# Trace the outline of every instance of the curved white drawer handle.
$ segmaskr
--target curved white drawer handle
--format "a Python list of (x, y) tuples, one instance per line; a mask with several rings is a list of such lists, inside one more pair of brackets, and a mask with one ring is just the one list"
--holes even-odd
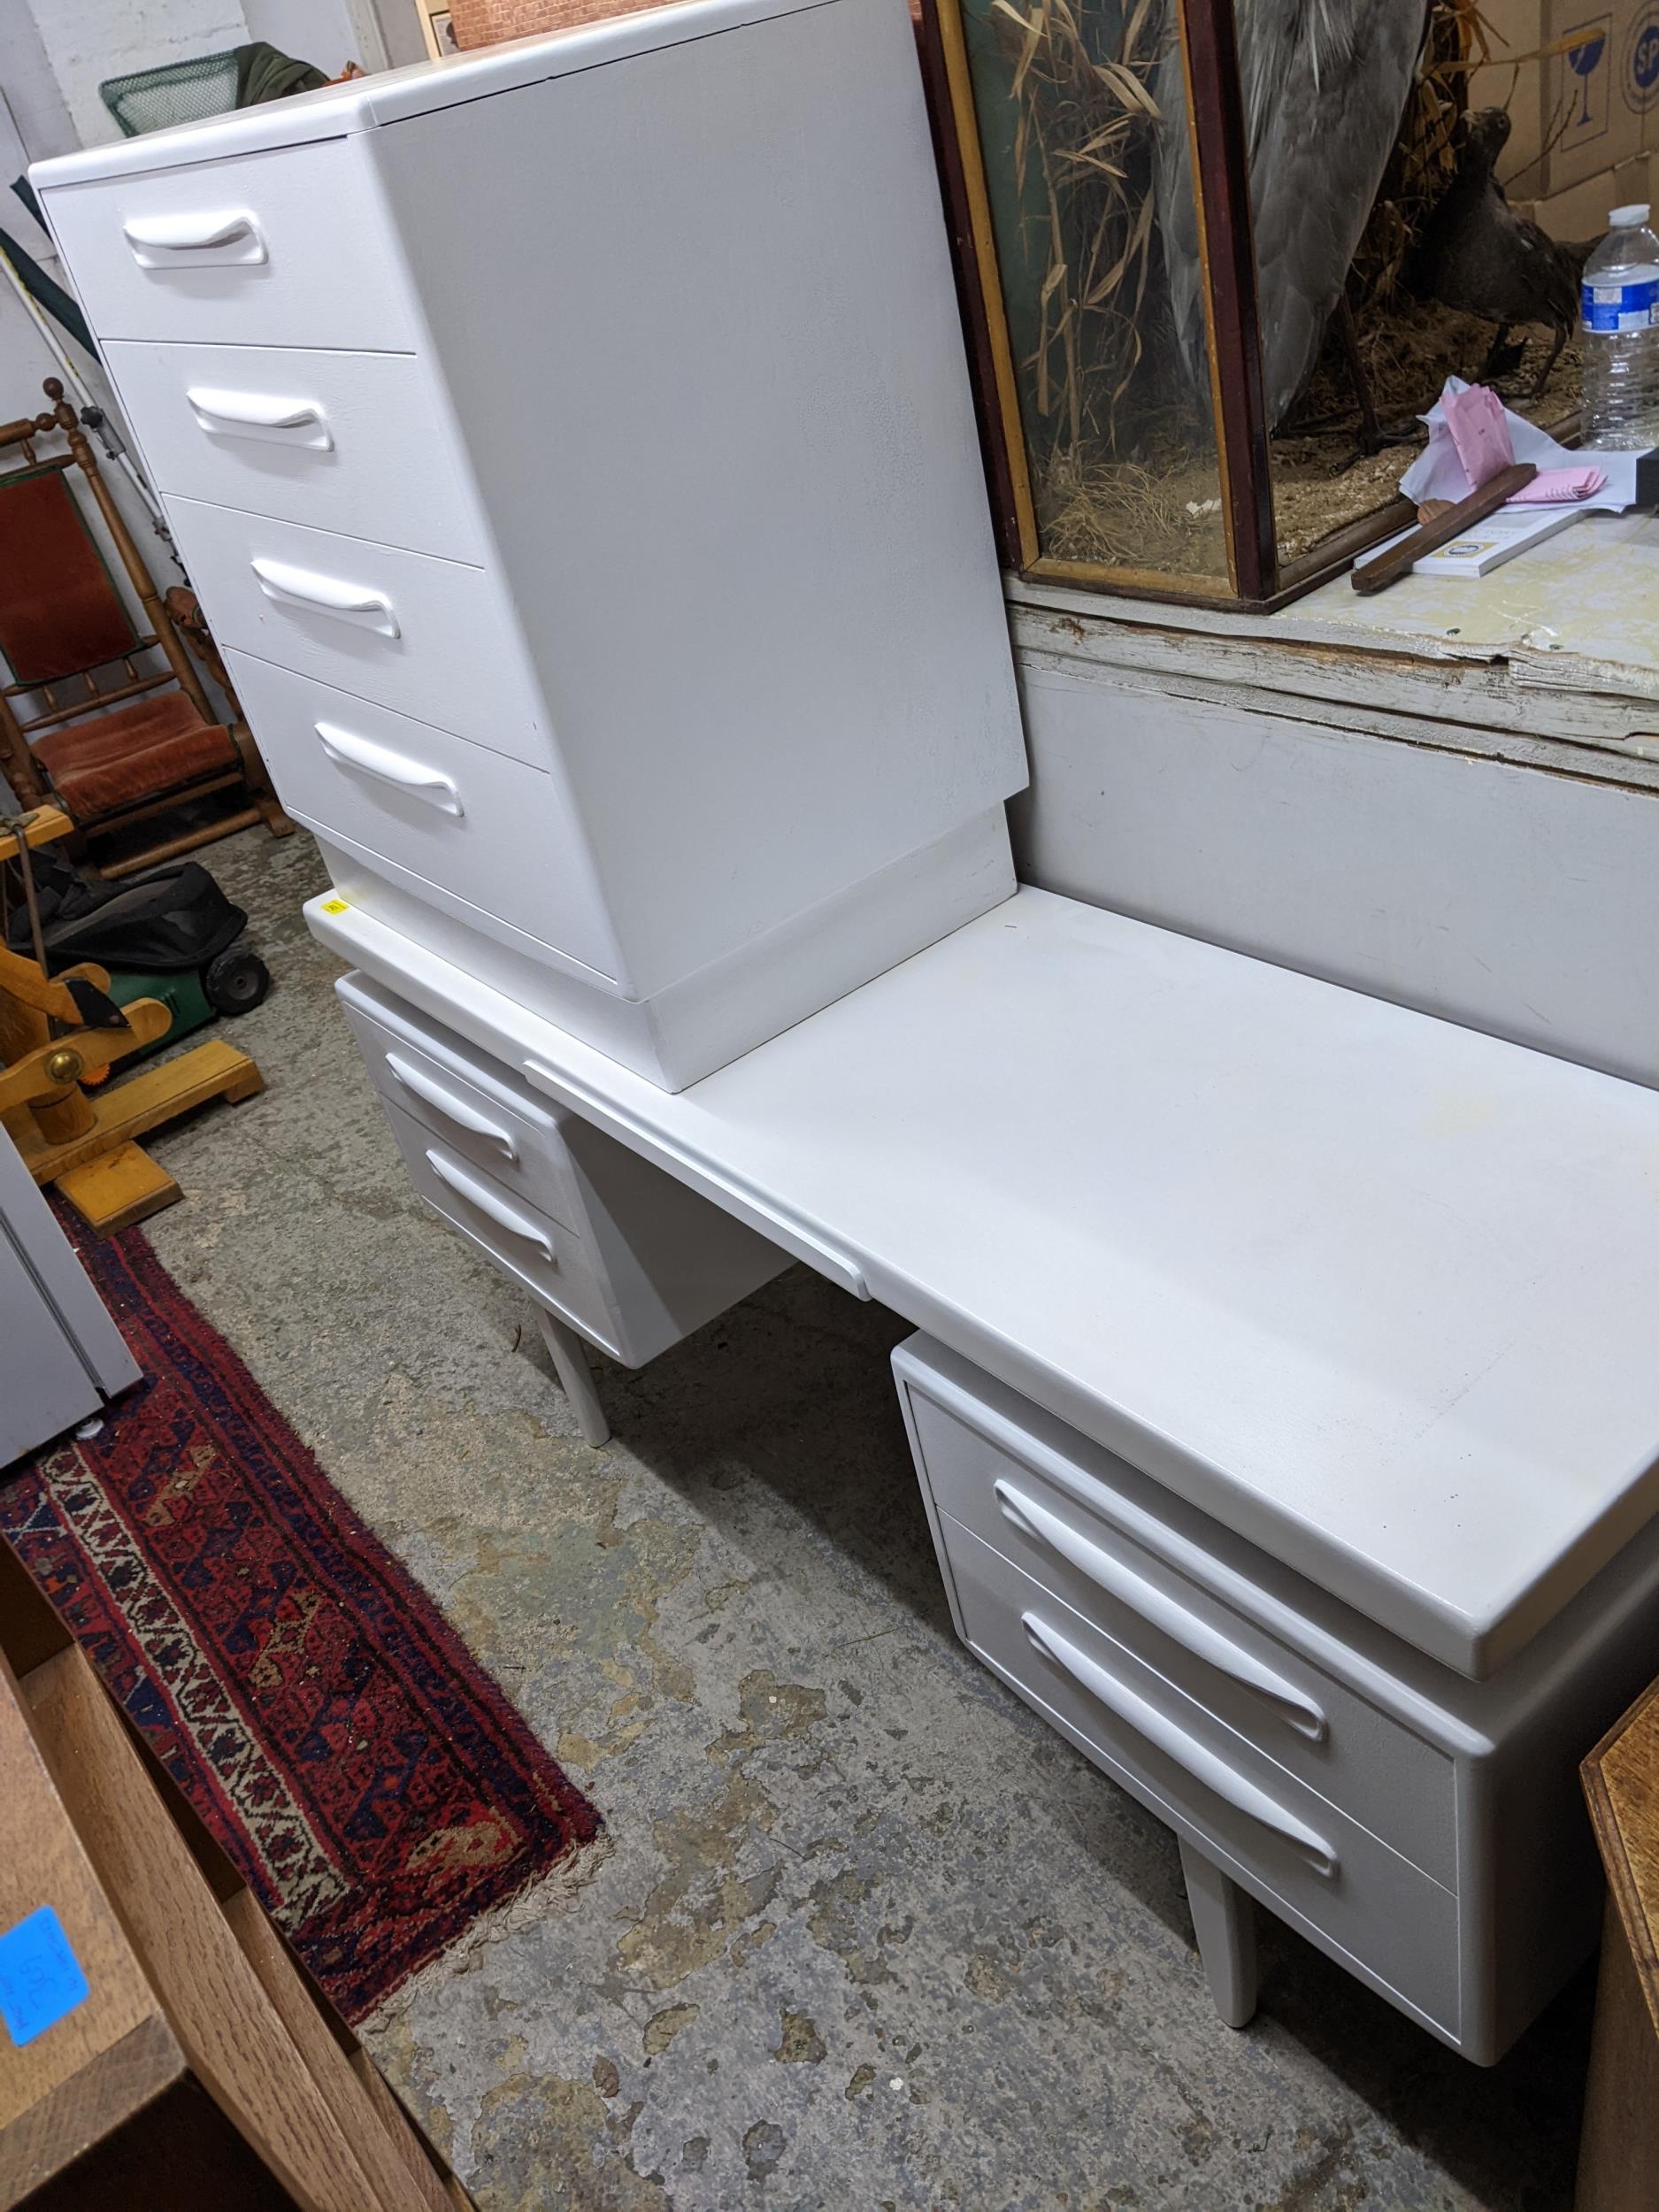
[(123, 235), (142, 266), (167, 266), (167, 258), (188, 253), (214, 254), (223, 260), (244, 265), (264, 263), (267, 257), (265, 242), (251, 214), (243, 210), (131, 216), (121, 224)]
[[(302, 445), (315, 450), (332, 450), (334, 442), (320, 406), (310, 401), (216, 388), (187, 388), (186, 396), (201, 429), (212, 434), (249, 436), (274, 442)], [(299, 430), (307, 434), (296, 439), (282, 434)]]
[(1021, 1622), (1028, 1640), (1037, 1651), (1076, 1681), (1089, 1694), (1206, 1788), (1252, 1820), (1288, 1841), (1322, 1878), (1335, 1878), (1340, 1863), (1335, 1849), (1321, 1836), (1159, 1709), (1032, 1614), (1024, 1613)]
[(1064, 1558), (1091, 1580), (1180, 1645), (1264, 1700), (1288, 1725), (1311, 1740), (1322, 1743), (1329, 1734), (1326, 1715), (1310, 1697), (1228, 1638), (1006, 1481), (998, 1479), (994, 1491), (1004, 1517), (1026, 1535)]
[(428, 1149), (425, 1158), (438, 1179), (496, 1225), (538, 1248), (550, 1265), (557, 1264), (551, 1240), (545, 1229), (534, 1218), (520, 1213), (441, 1153)]
[(449, 776), (334, 724), (319, 721), (312, 726), (325, 753), (332, 761), (413, 795), (453, 818), (463, 818), (465, 810), (456, 782)]
[(451, 1092), (420, 1068), (389, 1049), (383, 1054), (383, 1062), (402, 1087), (423, 1101), (447, 1121), (496, 1145), (510, 1162), (518, 1163), (520, 1151), (510, 1129), (487, 1117), (466, 1100)]
[(250, 563), (265, 596), (277, 602), (296, 604), (347, 620), (366, 618), (364, 625), (395, 638), (402, 634), (390, 600), (381, 592), (279, 561), (256, 556)]

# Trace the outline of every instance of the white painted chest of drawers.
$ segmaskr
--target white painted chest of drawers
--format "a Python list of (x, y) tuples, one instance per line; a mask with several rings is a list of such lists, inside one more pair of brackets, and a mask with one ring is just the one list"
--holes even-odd
[(357, 975), (338, 981), (337, 994), (415, 1187), (429, 1207), (541, 1307), (623, 1365), (641, 1366), (776, 1275), (787, 1263), (787, 1254), (578, 1118), (533, 1094), (511, 1071)]
[(923, 101), (901, 0), (693, 0), (693, 4), (357, 82), (37, 166), (32, 174), (281, 796), (321, 840), (340, 888), (357, 903), (670, 1090), (692, 1081), (1011, 895), (1002, 801), (1025, 780), (1012, 672)]
[[(1480, 2063), (1494, 2062), (1594, 1946), (1601, 1890), (1577, 1778), (1578, 1761), (1652, 1675), (1659, 1630), (1659, 1525), (1651, 1525), (1510, 1663), (1480, 1683), (1432, 1663), (934, 1341), (917, 1335), (892, 1356), (902, 1404), (957, 1633), (979, 1659), (1074, 1745), (1179, 1834), (1192, 1888), (1193, 1852), (1449, 2044)], [(1213, 1977), (1201, 1897), (1194, 1895), (1194, 1918)]]

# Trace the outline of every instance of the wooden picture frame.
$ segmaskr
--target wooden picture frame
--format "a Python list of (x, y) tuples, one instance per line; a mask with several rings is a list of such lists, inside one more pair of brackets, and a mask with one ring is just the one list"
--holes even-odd
[(971, 73), (964, 0), (922, 0), (919, 42), (952, 234), (999, 547), (1006, 566), (1032, 580), (1171, 603), (1271, 611), (1348, 567), (1356, 554), (1413, 520), (1411, 503), (1399, 498), (1339, 529), (1299, 559), (1282, 560), (1277, 543), (1263, 377), (1248, 156), (1233, 0), (1171, 0), (1179, 23), (1187, 104), (1226, 560), (1225, 575), (1059, 558), (1042, 549), (1019, 394), (1018, 379)]

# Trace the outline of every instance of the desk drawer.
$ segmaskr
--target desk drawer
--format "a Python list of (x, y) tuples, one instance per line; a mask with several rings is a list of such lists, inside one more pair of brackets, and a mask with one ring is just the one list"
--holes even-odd
[(495, 580), (487, 571), (352, 537), (337, 535), (173, 495), (166, 503), (183, 559), (221, 647), (235, 648), (537, 766), (549, 760), (516, 631)]
[(158, 487), (163, 492), (475, 565), (485, 560), (483, 535), (426, 365), (412, 355), (128, 342), (108, 343), (105, 359)]
[(383, 1095), (382, 1103), (417, 1190), (435, 1211), (543, 1303), (552, 1308), (614, 1355), (616, 1331), (603, 1288), (582, 1239), (482, 1169)]
[(608, 981), (616, 974), (617, 951), (576, 830), (555, 775), (229, 648), (225, 661), (284, 805), (311, 829), (349, 845), (409, 891), (488, 931), (489, 917), (507, 925), (506, 941), (526, 953), (546, 948)]
[(948, 1522), (945, 1539), (970, 1648), (1069, 1740), (1159, 1816), (1182, 1826), (1262, 1901), (1455, 2036), (1460, 2025), (1457, 1898), (1286, 1772), (1261, 1758), (1167, 1681), (966, 1531)]
[(345, 136), (224, 160), (48, 188), (44, 204), (90, 324), (99, 337), (399, 351), (413, 350), (416, 326), (361, 147)]
[(1263, 1753), (1444, 1885), (1455, 1887), (1455, 1768), (1449, 1755), (1332, 1678), (1323, 1669), (1236, 1611), (1128, 1533), (1124, 1523), (1140, 1517), (1111, 1487), (1112, 1456), (1078, 1436), (1072, 1458), (1007, 1411), (1010, 1395), (988, 1384), (985, 1402), (901, 1346), (894, 1357), (921, 1477), (936, 1506), (1129, 1649)]
[(439, 1039), (403, 1012), (392, 1018), (365, 1002), (349, 979), (334, 987), (371, 1077), (383, 1101), (419, 1122), (433, 1135), (534, 1207), (578, 1234), (581, 1226), (573, 1175), (558, 1111), (518, 1085), (499, 1064), (491, 1064), (449, 1039)]

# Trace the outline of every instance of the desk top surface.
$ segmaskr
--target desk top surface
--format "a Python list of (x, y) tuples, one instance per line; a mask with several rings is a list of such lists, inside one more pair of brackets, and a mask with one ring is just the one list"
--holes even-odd
[(316, 933), (379, 979), (674, 1172), (773, 1223), (782, 1241), (879, 1298), (1417, 1647), (1468, 1675), (1486, 1675), (1549, 1619), (1659, 1507), (1659, 1093), (1079, 902), (1025, 888), (1006, 904), (680, 1094), (665, 1094), (357, 910), (307, 910)]

